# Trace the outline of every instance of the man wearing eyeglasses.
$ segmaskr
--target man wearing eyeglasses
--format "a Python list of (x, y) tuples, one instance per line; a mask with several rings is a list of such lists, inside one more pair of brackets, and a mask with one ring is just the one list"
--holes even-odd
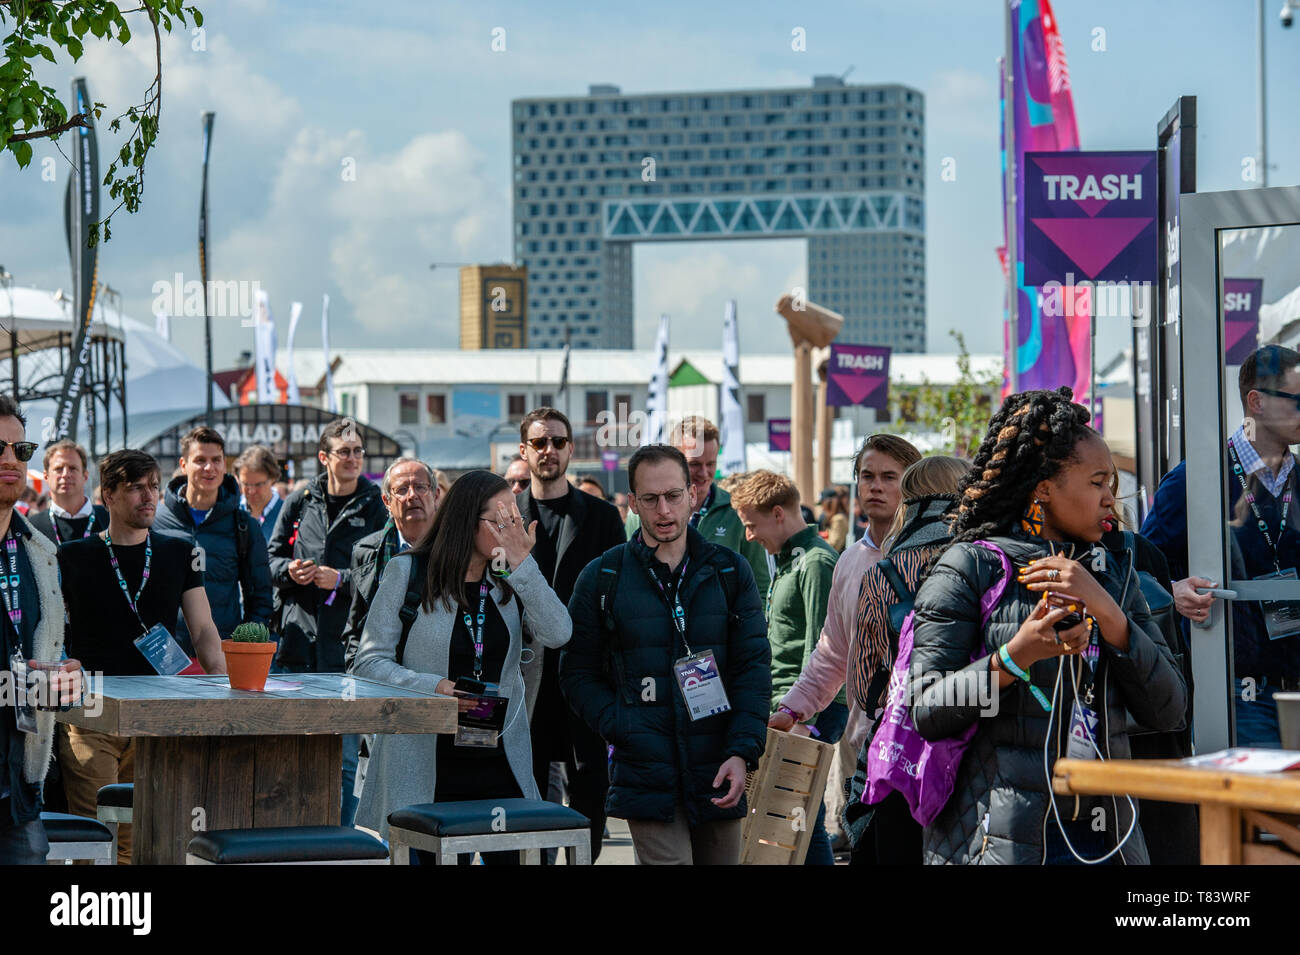
[(251, 445), (243, 450), (235, 462), (235, 471), (241, 493), (240, 507), (259, 522), (265, 540), (269, 544), (284, 500), (275, 486), (282, 473), (280, 465), (271, 449), (260, 445)]
[(370, 605), (378, 589), (384, 570), (391, 558), (417, 544), (432, 526), (439, 501), (439, 491), (433, 468), (418, 459), (404, 457), (396, 460), (389, 466), (380, 484), (381, 498), (390, 518), (382, 529), (363, 538), (354, 546), (351, 567), (353, 593), (347, 627), (344, 634), (345, 666), (349, 671), (358, 648)]
[[(566, 604), (584, 567), (607, 550), (622, 544), (625, 538), (617, 509), (607, 502), (584, 493), (568, 483), (566, 473), (573, 454), (572, 429), (566, 416), (554, 408), (542, 407), (529, 412), (520, 423), (520, 452), (530, 472), (530, 485), (517, 495), (518, 509), (526, 522), (538, 521), (533, 557), (558, 597)], [(606, 743), (572, 712), (560, 693), (558, 677), (558, 654), (531, 643), (532, 660), (525, 664), (525, 687), (530, 709), (534, 770), (540, 792), (548, 794), (551, 762), (564, 764), (570, 806), (591, 820), (593, 863), (600, 852), (605, 822), (604, 806), (608, 788)]]
[(560, 677), (565, 698), (579, 715), (614, 747), (609, 814), (628, 820), (638, 864), (738, 864), (740, 856), (746, 774), (755, 769), (764, 745), (772, 682), (770, 652), (762, 605), (748, 563), (733, 550), (713, 543), (688, 523), (697, 506), (685, 456), (666, 444), (639, 447), (627, 465), (632, 506), (641, 517), (641, 533), (583, 569), (569, 604), (574, 633), (561, 654)]
[[(279, 647), (275, 662), (282, 672), (342, 672), (344, 668), (344, 636), (352, 595), (351, 563), (354, 546), (363, 538), (383, 528), (387, 518), (379, 488), (362, 475), (365, 453), (358, 424), (351, 418), (339, 418), (321, 431), (318, 459), (324, 470), (306, 487), (287, 497), (269, 545), (271, 570), (281, 607)], [(359, 736), (343, 736), (343, 825), (350, 826), (358, 803), (354, 793)]]
[[(1233, 576), (1238, 579), (1295, 576), (1300, 562), (1300, 524), (1297, 520), (1297, 470), (1290, 446), (1300, 443), (1300, 352), (1269, 344), (1248, 356), (1239, 370), (1239, 394), (1244, 416), (1244, 423), (1229, 439), (1225, 466), (1228, 487)], [(1283, 614), (1267, 613), (1261, 603), (1239, 600), (1232, 602), (1233, 673), (1237, 684), (1233, 689), (1237, 746), (1281, 748), (1275, 692), (1300, 690), (1300, 628)], [(1221, 586), (1209, 580), (1189, 575), (1187, 548), (1186, 462), (1182, 462), (1163, 478), (1140, 533), (1164, 552), (1171, 572), (1176, 610), (1191, 622), (1205, 621), (1216, 598), (1195, 589)]]

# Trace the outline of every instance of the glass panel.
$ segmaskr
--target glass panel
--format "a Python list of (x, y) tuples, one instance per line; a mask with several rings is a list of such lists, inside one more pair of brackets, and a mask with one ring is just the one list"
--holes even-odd
[(1232, 646), (1237, 745), (1280, 747), (1274, 691), (1294, 688), (1300, 669), (1300, 546), (1300, 500), (1292, 501), (1298, 484), (1293, 453), (1300, 444), (1300, 354), (1294, 350), (1300, 341), (1300, 225), (1223, 230), (1218, 235), (1223, 422), (1230, 437), (1225, 461), (1230, 579), (1221, 586), (1239, 592), (1226, 619)]

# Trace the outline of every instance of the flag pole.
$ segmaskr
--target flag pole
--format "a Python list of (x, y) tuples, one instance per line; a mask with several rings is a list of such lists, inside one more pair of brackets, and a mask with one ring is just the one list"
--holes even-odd
[(205, 393), (205, 424), (210, 428), (214, 422), (213, 383), (212, 336), (211, 318), (209, 313), (207, 239), (208, 204), (207, 199), (208, 169), (211, 136), (215, 113), (209, 111), (202, 113), (203, 146), (202, 185), (199, 224), (199, 253), (200, 277), (203, 290), (203, 305), (206, 381)]
[(1002, 0), (1004, 8), (1006, 50), (1003, 72), (1003, 107), (1004, 141), (1006, 263), (1008, 290), (1009, 343), (1008, 350), (1008, 371), (1011, 394), (1017, 393), (1019, 384), (1018, 359), (1019, 338), (1018, 325), (1018, 295), (1019, 291), (1016, 169), (1017, 159), (1015, 136), (1015, 100), (1014, 96), (1015, 54), (1011, 5), (1014, 0)]

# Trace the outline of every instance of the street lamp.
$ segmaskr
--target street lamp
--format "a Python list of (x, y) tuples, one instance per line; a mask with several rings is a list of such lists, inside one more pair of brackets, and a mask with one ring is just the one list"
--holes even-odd
[[(1268, 179), (1266, 89), (1266, 55), (1265, 32), (1267, 16), (1266, 12), (1267, 0), (1258, 0), (1257, 34), (1258, 94), (1257, 126), (1258, 130), (1258, 159), (1257, 182), (1261, 188), (1267, 187)], [(1282, 26), (1287, 29), (1293, 25), (1295, 12), (1300, 11), (1300, 0), (1284, 0), (1280, 15)]]

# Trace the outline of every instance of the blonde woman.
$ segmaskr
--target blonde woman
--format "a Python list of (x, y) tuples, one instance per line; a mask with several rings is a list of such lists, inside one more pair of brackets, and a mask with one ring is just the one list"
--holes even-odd
[[(882, 548), (886, 556), (863, 575), (858, 597), (857, 622), (850, 639), (847, 667), (848, 696), (874, 721), (882, 704), (896, 648), (897, 632), (891, 632), (890, 608), (903, 602), (898, 588), (915, 595), (929, 562), (947, 545), (950, 536), (948, 513), (955, 502), (958, 486), (970, 469), (970, 462), (956, 457), (934, 456), (921, 459), (906, 470), (899, 485), (902, 501)], [(853, 864), (921, 864), (921, 827), (911, 818), (906, 801), (895, 792), (876, 806), (864, 807), (854, 799), (845, 810), (851, 828), (858, 831), (853, 853)]]

